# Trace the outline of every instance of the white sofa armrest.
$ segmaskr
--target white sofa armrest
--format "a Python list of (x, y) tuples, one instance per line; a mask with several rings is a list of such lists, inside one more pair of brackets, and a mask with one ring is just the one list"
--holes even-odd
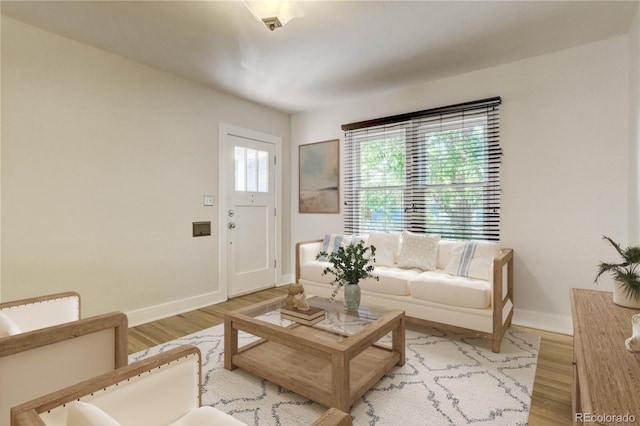
[(112, 313), (92, 317), (11, 336), (0, 338), (0, 426), (10, 425), (10, 408), (14, 406), (55, 390), (106, 372), (112, 371), (116, 368), (127, 365), (128, 320), (124, 313)]
[(298, 242), (296, 245), (296, 278), (295, 282), (298, 283), (300, 276), (300, 267), (301, 265), (314, 260), (322, 248), (323, 239), (314, 240)]
[(74, 291), (54, 294), (13, 301), (0, 304), (0, 311), (12, 320), (19, 328), (21, 332), (26, 332), (43, 328), (80, 319), (80, 295)]
[(190, 345), (184, 345), (154, 356), (149, 357), (113, 371), (76, 384), (33, 400), (12, 409), (13, 426), (56, 425), (65, 425), (67, 416), (67, 403), (78, 400), (95, 405), (122, 424), (169, 424), (201, 405), (201, 354), (197, 347)]

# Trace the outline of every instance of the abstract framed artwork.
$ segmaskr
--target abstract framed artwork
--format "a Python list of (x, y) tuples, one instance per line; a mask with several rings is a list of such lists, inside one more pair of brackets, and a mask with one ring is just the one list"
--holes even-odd
[(323, 141), (299, 146), (299, 213), (340, 213), (339, 200), (339, 140)]

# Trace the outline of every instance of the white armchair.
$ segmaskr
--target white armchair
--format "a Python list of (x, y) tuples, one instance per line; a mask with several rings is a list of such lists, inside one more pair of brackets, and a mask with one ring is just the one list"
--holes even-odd
[(126, 315), (122, 313), (111, 313), (78, 320), (80, 309), (79, 295), (65, 292), (63, 297), (47, 296), (0, 304), (0, 311), (13, 320), (20, 330), (18, 334), (0, 337), (0, 426), (10, 426), (10, 408), (17, 405), (58, 389), (115, 369), (127, 365), (128, 323)]
[(72, 416), (75, 418), (84, 416), (103, 421), (113, 421), (121, 425), (201, 425), (206, 424), (243, 425), (245, 424), (212, 407), (201, 407), (201, 354), (197, 346), (185, 345), (139, 361), (106, 374), (101, 375), (18, 406), (12, 409), (13, 426), (67, 425)]

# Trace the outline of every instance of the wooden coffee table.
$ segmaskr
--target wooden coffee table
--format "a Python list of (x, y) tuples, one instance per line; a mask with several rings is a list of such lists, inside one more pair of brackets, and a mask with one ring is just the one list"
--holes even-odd
[[(309, 297), (309, 304), (326, 309), (326, 319), (311, 326), (280, 319), (279, 310), (284, 304), (284, 296), (225, 313), (225, 369), (232, 370), (239, 367), (328, 407), (333, 407), (349, 413), (351, 405), (396, 365), (403, 366), (405, 361), (405, 311), (376, 309), (361, 306), (358, 312), (348, 312), (343, 303), (319, 297)], [(262, 338), (239, 348), (238, 331), (243, 331)], [(377, 342), (388, 333), (392, 333), (391, 346), (382, 345)]]

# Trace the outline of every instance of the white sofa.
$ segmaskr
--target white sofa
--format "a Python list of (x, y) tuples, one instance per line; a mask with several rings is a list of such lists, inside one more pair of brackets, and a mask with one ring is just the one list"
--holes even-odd
[(16, 405), (63, 387), (127, 365), (127, 345), (128, 321), (124, 313), (111, 313), (80, 319), (80, 299), (77, 293), (68, 292), (4, 303), (0, 304), (0, 311), (17, 326), (17, 334), (0, 337), (0, 426), (8, 426), (10, 422), (10, 408)]
[[(470, 332), (491, 340), (493, 352), (499, 352), (502, 339), (506, 330), (510, 326), (513, 313), (513, 249), (496, 249), (497, 255), (487, 263), (487, 280), (453, 275), (444, 271), (451, 258), (456, 241), (439, 240), (437, 247), (437, 261), (434, 270), (425, 271), (415, 268), (400, 268), (397, 262), (389, 266), (375, 266), (374, 275), (379, 276), (379, 281), (368, 279), (360, 283), (362, 304), (404, 310), (408, 321), (425, 325), (438, 326), (464, 332)], [(325, 261), (316, 260), (316, 256), (323, 248), (323, 240), (299, 242), (296, 246), (296, 282), (302, 284), (308, 294), (329, 297), (334, 289), (330, 283), (334, 277), (330, 274), (322, 275), (322, 271), (331, 264)], [(343, 298), (343, 292), (339, 291), (337, 298)], [(360, 237), (368, 244), (368, 236)]]

